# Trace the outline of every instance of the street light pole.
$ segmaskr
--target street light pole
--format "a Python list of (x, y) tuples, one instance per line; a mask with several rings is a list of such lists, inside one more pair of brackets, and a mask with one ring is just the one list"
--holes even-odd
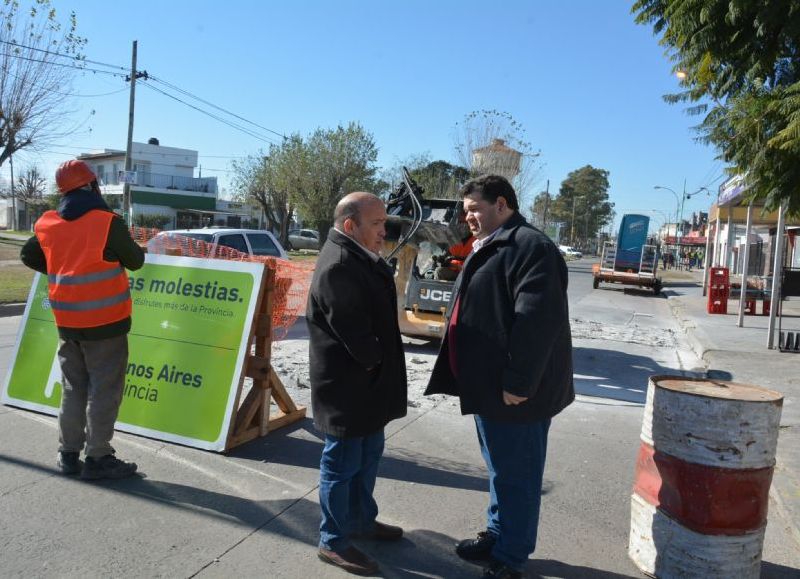
[(670, 188), (662, 186), (654, 186), (654, 189), (668, 190), (675, 196), (677, 204), (676, 209), (676, 216), (677, 220), (676, 227), (676, 243), (679, 247), (682, 235), (682, 226), (684, 205), (686, 200), (703, 191), (709, 192), (706, 187), (702, 187), (691, 193), (686, 194), (686, 179), (684, 179), (683, 193), (680, 195), (675, 191)]
[[(675, 196), (676, 200), (676, 211), (675, 216), (677, 221), (680, 210), (681, 201), (677, 192), (668, 187), (660, 186), (656, 185), (658, 186), (654, 186), (654, 189), (660, 189), (669, 191)], [(677, 237), (677, 227), (678, 225), (676, 221), (676, 239)]]
[(680, 211), (680, 215), (678, 219), (678, 225), (679, 229), (676, 233), (676, 239), (679, 251), (681, 246), (681, 240), (683, 227), (682, 227), (684, 204), (687, 197), (686, 192), (686, 179), (684, 179), (683, 192), (681, 198)]
[(575, 226), (575, 215), (577, 195), (573, 197), (572, 211), (571, 222), (570, 243), (574, 245), (575, 240), (574, 236)]

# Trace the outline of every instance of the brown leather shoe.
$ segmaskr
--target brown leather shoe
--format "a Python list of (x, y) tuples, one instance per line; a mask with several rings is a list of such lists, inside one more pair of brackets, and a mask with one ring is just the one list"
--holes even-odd
[(339, 567), (348, 572), (359, 575), (374, 575), (379, 569), (378, 563), (354, 546), (351, 546), (339, 553), (319, 547), (318, 556), (323, 562)]
[(403, 530), (401, 527), (390, 525), (375, 521), (373, 529), (371, 531), (364, 533), (355, 533), (351, 535), (352, 538), (382, 541), (396, 541), (401, 539), (403, 535)]

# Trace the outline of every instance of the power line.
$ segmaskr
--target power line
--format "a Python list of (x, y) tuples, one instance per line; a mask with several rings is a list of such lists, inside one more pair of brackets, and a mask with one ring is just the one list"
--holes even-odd
[[(69, 97), (74, 97), (93, 98), (107, 96), (115, 94), (128, 90), (127, 86), (117, 90), (105, 93), (95, 94), (89, 94), (67, 93), (44, 87), (40, 87), (47, 91), (56, 94)], [(21, 82), (26, 82), (15, 74), (9, 71), (6, 71), (9, 75), (15, 78)]]
[[(0, 56), (45, 64), (70, 68), (83, 71), (109, 75), (129, 79), (128, 75), (79, 65), (74, 63), (89, 63), (127, 72), (125, 67), (25, 45), (11, 41), (0, 41), (0, 44), (37, 52), (74, 61), (70, 63), (38, 59), (19, 54), (0, 53)], [(145, 81), (150, 80), (246, 123), (283, 139), (288, 138), (284, 134), (254, 122), (213, 103), (162, 79), (149, 75), (144, 77)], [(144, 81), (144, 85), (155, 91), (214, 119), (232, 128), (268, 144), (277, 144), (275, 140), (257, 132), (240, 124), (226, 119), (185, 101)], [(91, 97), (106, 96), (127, 90), (127, 87), (113, 92), (94, 95), (86, 95), (62, 93), (49, 89), (54, 93), (66, 96)], [(224, 157), (219, 158), (240, 158), (238, 157)]]
[(234, 113), (207, 101), (179, 87), (151, 75), (150, 79), (166, 86), (183, 94), (210, 106), (220, 111), (230, 115), (249, 124), (273, 134), (287, 140), (287, 136), (281, 133), (267, 127), (265, 127), (238, 115)]
[(80, 62), (85, 62), (101, 66), (127, 71), (128, 69), (122, 66), (105, 63), (80, 57), (78, 56), (61, 53), (26, 45), (12, 41), (6, 41), (0, 40), (0, 44), (4, 44), (19, 48), (35, 51)]
[(203, 166), (202, 171), (222, 172), (225, 173), (234, 173), (236, 172), (228, 169), (220, 169), (210, 168)]
[(270, 139), (236, 123), (234, 123), (189, 103), (152, 85), (149, 82), (145, 81), (141, 84), (159, 93), (185, 105), (222, 123), (228, 126), (264, 142), (270, 144), (277, 144), (275, 141)]
[(54, 61), (36, 59), (21, 55), (5, 53), (0, 53), (0, 57), (7, 57), (50, 65), (63, 67), (103, 74), (124, 78), (126, 77), (126, 75), (109, 71), (80, 66)]

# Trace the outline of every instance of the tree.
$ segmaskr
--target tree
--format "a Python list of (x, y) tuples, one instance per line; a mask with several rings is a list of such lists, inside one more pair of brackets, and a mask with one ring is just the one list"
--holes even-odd
[(294, 208), (290, 192), (302, 186), (302, 169), (305, 146), (300, 135), (294, 135), (277, 145), (271, 145), (267, 153), (262, 152), (248, 157), (241, 161), (234, 161), (232, 165), (234, 174), (233, 182), (238, 192), (238, 197), (248, 202), (254, 202), (261, 208), (267, 220), (268, 228), (277, 232), (281, 243), (286, 247), (288, 240), (288, 228), (294, 213)]
[[(76, 35), (76, 19), (74, 11), (70, 15), (69, 24), (62, 27), (49, 0), (34, 0), (29, 10), (22, 8), (17, 0), (2, 0), (0, 11), (0, 94), (0, 166), (14, 153), (28, 147), (46, 142), (66, 134), (64, 119), (66, 115), (65, 102), (75, 71), (74, 65), (82, 63), (80, 52), (86, 40)], [(73, 61), (65, 60), (62, 55), (72, 57)]]
[(520, 206), (525, 206), (524, 200), (529, 197), (529, 191), (540, 177), (541, 165), (539, 161), (540, 151), (533, 149), (522, 124), (509, 113), (495, 110), (477, 110), (467, 114), (461, 122), (456, 124), (453, 138), (457, 162), (469, 169), (472, 176), (478, 175), (473, 163), (473, 152), (477, 149), (489, 146), (497, 139), (501, 139), (505, 144), (521, 153), (520, 171), (512, 180), (520, 201)]
[(694, 103), (687, 111), (704, 117), (697, 128), (701, 140), (717, 147), (719, 158), (731, 164), (730, 173), (746, 176), (749, 198), (764, 202), (770, 210), (786, 202), (790, 214), (800, 215), (800, 43), (800, 0), (762, 0), (756, 2), (721, 0), (638, 0), (632, 7), (637, 23), (651, 25), (674, 64), (674, 70), (681, 73), (683, 93), (665, 96), (666, 101)]
[[(48, 200), (45, 196), (47, 182), (36, 165), (29, 167), (16, 177), (13, 189), (14, 213), (18, 209), (22, 210), (25, 217), (24, 224), (12, 223), (12, 229), (27, 227), (26, 223), (32, 223), (47, 208)], [(0, 198), (12, 199), (12, 190), (10, 186), (0, 192)], [(18, 205), (19, 201), (23, 204)]]
[[(378, 183), (382, 184), (385, 183), (386, 188), (379, 193), (391, 193), (402, 181), (402, 168), (407, 168), (412, 174), (416, 171), (428, 165), (433, 161), (430, 153), (426, 151), (422, 153), (411, 154), (402, 160), (396, 159), (393, 165), (380, 170), (378, 176)], [(376, 190), (375, 194), (379, 194)]]
[(548, 191), (543, 191), (535, 197), (530, 209), (533, 225), (545, 231), (548, 222), (552, 222), (551, 207), (553, 200)]
[(450, 199), (459, 198), (458, 194), (459, 188), (470, 178), (470, 171), (465, 167), (451, 164), (442, 160), (436, 160), (421, 167), (410, 169), (411, 177), (425, 190), (427, 198)]
[(42, 175), (38, 167), (34, 165), (29, 167), (17, 178), (17, 182), (15, 186), (15, 194), (17, 198), (27, 204), (34, 205), (44, 203), (44, 194), (46, 190), (46, 180)]
[(595, 238), (597, 234), (608, 221), (613, 212), (613, 203), (608, 201), (609, 175), (608, 171), (588, 165), (569, 173), (566, 179), (561, 184), (558, 196), (551, 205), (553, 220), (563, 222), (571, 243), (578, 244), (578, 240), (588, 241)]
[(352, 122), (345, 127), (340, 125), (335, 129), (317, 129), (304, 143), (297, 142), (296, 165), (291, 169), (297, 178), (297, 186), (291, 190), (290, 195), (303, 217), (319, 229), (321, 241), (325, 240), (332, 223), (333, 212), (338, 201), (349, 192), (361, 190), (374, 191), (377, 168), (375, 164), (378, 150), (372, 135), (359, 124)]
[(134, 218), (134, 225), (140, 227), (157, 229), (161, 229), (172, 220), (172, 216), (157, 214), (137, 214)]

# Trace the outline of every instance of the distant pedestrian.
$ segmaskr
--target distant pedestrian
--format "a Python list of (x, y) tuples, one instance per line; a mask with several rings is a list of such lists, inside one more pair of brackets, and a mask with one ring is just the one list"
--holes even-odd
[[(102, 197), (95, 175), (84, 161), (72, 160), (62, 164), (56, 172), (56, 182), (61, 198), (57, 210), (46, 211), (34, 226), (35, 235), (21, 249), (21, 258), (24, 264), (48, 276), (49, 300), (59, 335), (58, 357), (63, 375), (61, 403), (58, 422), (60, 444), (57, 464), (65, 475), (80, 473), (82, 479), (122, 478), (136, 473), (137, 464), (117, 459), (111, 442), (123, 392), (128, 359), (127, 335), (130, 329), (132, 306), (126, 269), (137, 270), (143, 265), (144, 251), (133, 241), (123, 220), (109, 209)], [(85, 447), (85, 462), (81, 464), (80, 453)]]
[(462, 540), (455, 551), (464, 560), (487, 563), (483, 578), (520, 578), (526, 561), (535, 548), (548, 435), (551, 419), (574, 400), (571, 336), (567, 297), (568, 272), (563, 256), (548, 237), (527, 223), (519, 212), (516, 192), (504, 177), (489, 175), (468, 181), (461, 190), (467, 222), (476, 238), (472, 251), (454, 285), (447, 318), (447, 326), (426, 394), (444, 393), (460, 397), (461, 413), (474, 415), (480, 448), (489, 472), (489, 503), (486, 526), (474, 539)]
[(335, 208), (334, 224), (318, 258), (310, 290), (306, 315), (309, 331), (311, 397), (315, 426), (326, 436), (320, 466), (320, 505), (322, 513), (318, 557), (324, 561), (355, 574), (372, 574), (378, 571), (377, 563), (350, 543), (353, 537), (385, 541), (400, 540), (403, 534), (402, 528), (377, 521), (378, 507), (373, 496), (379, 462), (384, 451), (384, 428), (389, 421), (407, 415), (407, 384), (404, 354), (397, 316), (397, 302), (393, 271), (380, 254), (385, 234), (386, 212), (382, 201), (371, 193), (357, 192), (346, 195)]

